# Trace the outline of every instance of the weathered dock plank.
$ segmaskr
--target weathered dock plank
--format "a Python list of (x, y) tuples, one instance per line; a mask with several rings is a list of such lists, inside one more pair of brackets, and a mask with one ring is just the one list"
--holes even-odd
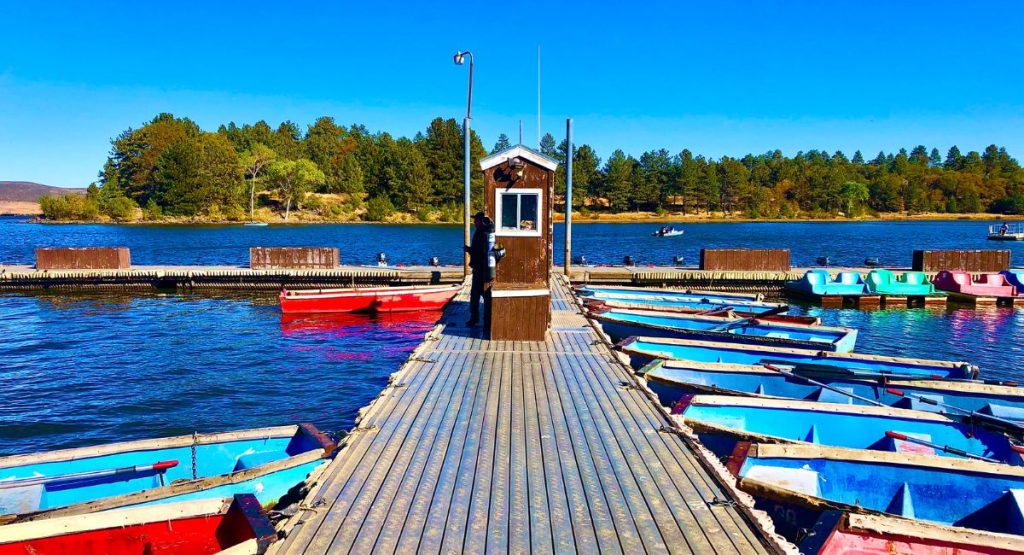
[(553, 329), (545, 342), (487, 341), (461, 325), (466, 310), (465, 291), (362, 417), (297, 513), (280, 527), (286, 538), (272, 547), (274, 553), (360, 553), (459, 552), (482, 553), (656, 552), (665, 553), (762, 553), (779, 547), (752, 519), (744, 507), (716, 501), (731, 499), (731, 491), (718, 480), (683, 438), (664, 429), (672, 423), (582, 316), (563, 281), (555, 279)]

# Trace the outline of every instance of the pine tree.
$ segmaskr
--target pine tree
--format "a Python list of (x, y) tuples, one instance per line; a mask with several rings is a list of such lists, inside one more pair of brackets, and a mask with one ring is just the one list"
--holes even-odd
[(498, 138), (498, 139), (490, 153), (492, 154), (506, 150), (512, 147), (509, 137), (505, 134), (501, 133)]

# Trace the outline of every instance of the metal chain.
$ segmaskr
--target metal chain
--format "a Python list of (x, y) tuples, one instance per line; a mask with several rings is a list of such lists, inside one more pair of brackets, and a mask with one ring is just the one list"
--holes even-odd
[(197, 443), (198, 439), (197, 432), (193, 432), (193, 439), (191, 447), (191, 464), (192, 478), (193, 480), (197, 479)]

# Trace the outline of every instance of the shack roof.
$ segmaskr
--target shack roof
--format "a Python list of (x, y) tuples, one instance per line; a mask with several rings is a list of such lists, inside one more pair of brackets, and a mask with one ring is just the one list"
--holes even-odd
[(512, 158), (519, 157), (534, 163), (542, 167), (551, 171), (555, 171), (558, 165), (557, 161), (523, 145), (518, 145), (497, 153), (492, 154), (480, 160), (480, 166), (483, 171), (503, 163)]

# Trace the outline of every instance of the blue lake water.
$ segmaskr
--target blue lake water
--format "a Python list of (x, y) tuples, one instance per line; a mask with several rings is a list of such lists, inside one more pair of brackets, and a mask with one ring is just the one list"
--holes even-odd
[[(130, 248), (133, 263), (141, 265), (247, 265), (250, 246), (338, 246), (343, 264), (372, 264), (378, 252), (384, 251), (393, 264), (424, 264), (435, 255), (445, 264), (461, 264), (461, 226), (412, 226), (357, 224), (270, 226), (266, 227), (218, 226), (122, 226), (82, 224), (48, 225), (18, 223), (24, 219), (0, 217), (0, 264), (32, 264), (36, 247), (121, 246)], [(1024, 243), (986, 241), (987, 226), (995, 221), (808, 223), (727, 223), (682, 225), (685, 236), (660, 238), (649, 235), (659, 226), (648, 224), (586, 224), (573, 226), (573, 255), (582, 255), (595, 264), (616, 264), (629, 254), (640, 264), (668, 265), (675, 256), (683, 256), (686, 264), (697, 264), (701, 248), (789, 248), (793, 266), (811, 266), (818, 256), (829, 256), (833, 264), (860, 266), (866, 257), (878, 257), (883, 265), (909, 267), (913, 249), (975, 249), (996, 248), (1011, 249), (1014, 265), (1024, 266)], [(555, 225), (555, 263), (562, 261), (563, 225)]]
[[(327, 431), (351, 428), (357, 411), (371, 401), (433, 323), (432, 313), (408, 318), (329, 317), (282, 318), (272, 294), (156, 294), (108, 295), (0, 294), (0, 454), (22, 453), (130, 439), (311, 421)], [(339, 246), (346, 263), (369, 263), (381, 249), (395, 262), (421, 263), (433, 255), (458, 262), (459, 227), (378, 226), (196, 227), (23, 224), (12, 218), (0, 218), (0, 264), (31, 263), (37, 246), (129, 246), (136, 264), (246, 264), (249, 245)], [(769, 246), (792, 248), (794, 264), (810, 264), (816, 256), (829, 255), (838, 263), (859, 263), (866, 256), (880, 256), (888, 264), (908, 264), (913, 248), (1012, 248), (1016, 265), (1022, 265), (1022, 245), (986, 243), (984, 222), (917, 222), (837, 224), (687, 224), (684, 238), (650, 238), (651, 225), (582, 225), (574, 228), (575, 250), (596, 262), (616, 262), (629, 253), (643, 262), (667, 263), (676, 254), (695, 260), (701, 246)], [(1024, 310), (959, 308), (863, 311), (800, 306), (796, 311), (819, 315), (826, 324), (860, 328), (857, 351), (905, 356), (965, 360), (981, 365), (983, 377), (1024, 380)]]

